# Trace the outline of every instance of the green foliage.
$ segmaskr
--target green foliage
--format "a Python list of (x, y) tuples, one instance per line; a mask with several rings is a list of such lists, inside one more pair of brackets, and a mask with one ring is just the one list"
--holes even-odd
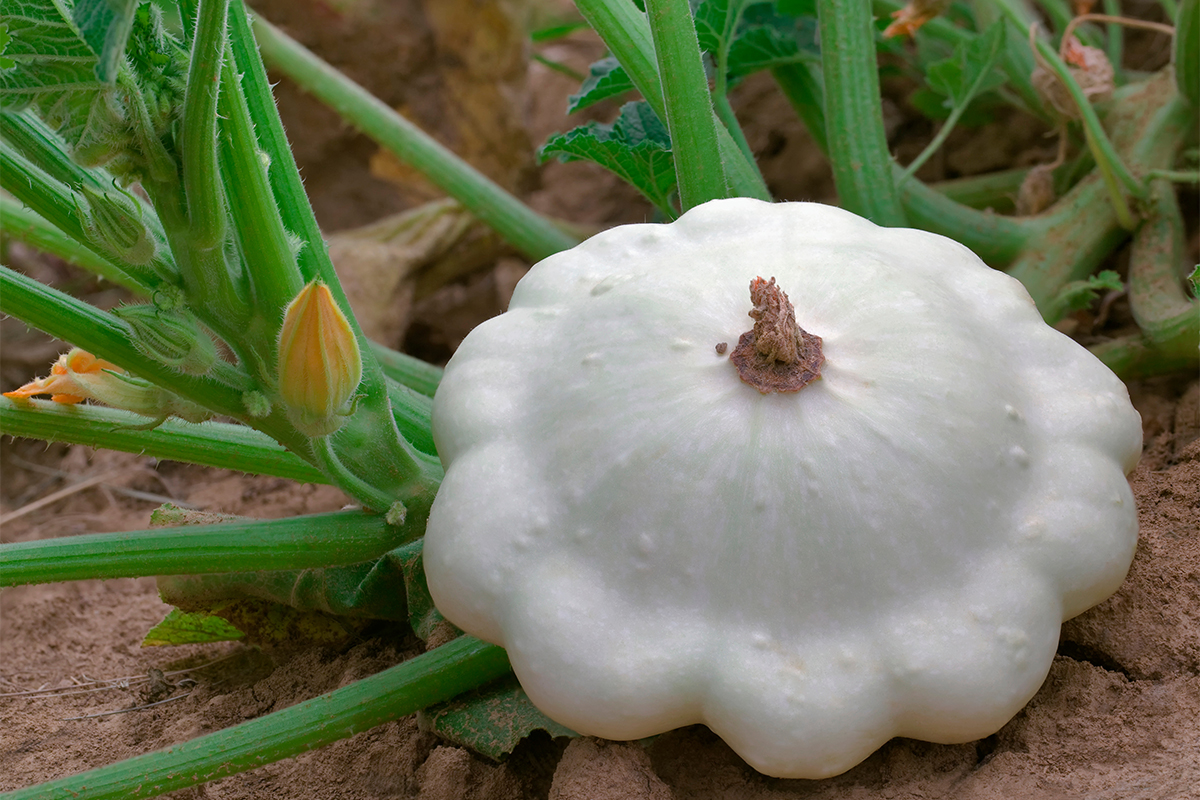
[(1047, 305), (1046, 317), (1056, 319), (1078, 310), (1086, 309), (1098, 299), (1100, 292), (1113, 291), (1121, 291), (1124, 287), (1119, 275), (1113, 270), (1104, 270), (1084, 280), (1070, 282), (1061, 287), (1056, 295)]
[(96, 79), (106, 83), (115, 82), (119, 65), (123, 59), (127, 42), (133, 27), (134, 16), (139, 0), (78, 0), (74, 7), (72, 16), (84, 40), (98, 57), (95, 67)]
[(768, 0), (702, 0), (695, 12), (696, 27), (701, 49), (712, 55), (717, 64), (724, 63), (727, 77), (732, 81), (765, 69), (797, 62), (819, 63), (820, 57), (817, 41), (817, 23), (814, 9), (801, 14), (805, 9), (796, 5)]
[(6, 26), (9, 37), (4, 54), (15, 65), (0, 73), (0, 112), (18, 111), (30, 105), (36, 105), (41, 116), (58, 131), (74, 150), (87, 152), (121, 138), (124, 122), (115, 95), (115, 86), (97, 77), (98, 58), (60, 6), (51, 0), (10, 0), (0, 12), (0, 24)]
[(579, 92), (568, 96), (568, 113), (573, 113), (608, 98), (618, 96), (633, 89), (633, 83), (624, 69), (615, 58), (609, 56), (592, 64), (589, 69), (589, 74), (582, 84)]
[(615, 123), (607, 124), (592, 122), (563, 134), (553, 135), (541, 149), (542, 160), (556, 155), (563, 161), (588, 160), (610, 170), (639, 190), (666, 215), (674, 217), (677, 213), (671, 200), (676, 181), (669, 134), (662, 122), (644, 101), (625, 103)]
[(552, 737), (576, 737), (577, 733), (549, 719), (532, 704), (514, 676), (508, 676), (478, 690), (466, 693), (450, 701), (431, 706), (418, 712), (418, 721), (421, 727), (497, 761), (503, 760), (521, 741), (537, 730), (544, 730)]
[[(994, 25), (977, 37), (960, 42), (949, 57), (929, 63), (926, 73), (926, 87), (914, 93), (911, 102), (923, 113), (935, 119), (946, 119), (956, 110), (965, 111), (970, 104), (988, 92), (1005, 84), (1006, 76), (996, 68), (1005, 46), (1005, 25)], [(986, 121), (986, 115), (977, 115), (974, 121)]]
[(31, 106), (65, 141), (76, 161), (87, 166), (107, 165), (126, 182), (136, 180), (158, 154), (145, 151), (152, 142), (166, 135), (183, 86), (178, 79), (187, 54), (164, 30), (158, 10), (147, 3), (137, 8), (128, 0), (123, 0), (116, 9), (109, 8), (108, 0), (88, 1), (72, 9), (70, 3), (51, 0), (10, 0), (0, 14), (0, 22), (9, 36), (3, 55), (14, 65), (0, 70), (0, 112), (15, 112)]
[(221, 617), (203, 613), (189, 613), (174, 607), (165, 618), (148, 631), (142, 642), (142, 646), (170, 646), (240, 640), (246, 635)]

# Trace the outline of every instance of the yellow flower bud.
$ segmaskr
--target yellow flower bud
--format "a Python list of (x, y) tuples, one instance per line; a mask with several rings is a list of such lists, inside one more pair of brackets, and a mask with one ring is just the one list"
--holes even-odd
[(353, 395), (362, 377), (361, 357), (355, 333), (325, 284), (314, 280), (306, 286), (287, 307), (278, 343), (279, 394), (289, 413), (289, 419), (298, 430), (309, 436), (322, 436), (336, 431), (341, 425), (344, 408)]

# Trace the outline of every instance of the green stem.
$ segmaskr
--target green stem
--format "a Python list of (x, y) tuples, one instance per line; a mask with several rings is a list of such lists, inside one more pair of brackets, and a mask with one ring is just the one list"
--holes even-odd
[(85, 796), (91, 800), (127, 800), (134, 786), (142, 799), (236, 774), (306, 752), (407, 715), (429, 705), (442, 702), (507, 674), (511, 670), (504, 650), (465, 635), (420, 656), (332, 692), (263, 717), (171, 747), (77, 775), (4, 795), (2, 800), (32, 800), (36, 798)]
[(911, 225), (952, 238), (966, 246), (988, 263), (997, 267), (1010, 263), (1024, 251), (1035, 236), (1042, 233), (1041, 225), (1033, 220), (1009, 217), (974, 209), (957, 202), (920, 181), (913, 179), (905, 183), (899, 191)]
[(409, 355), (398, 352), (371, 340), (369, 347), (386, 375), (398, 383), (431, 398), (433, 397), (443, 372), (441, 368)]
[(1185, 294), (1179, 270), (1186, 257), (1184, 222), (1173, 185), (1162, 183), (1153, 192), (1149, 214), (1135, 235), (1130, 255), (1129, 284), (1131, 311), (1141, 330), (1153, 341), (1167, 341), (1174, 338), (1180, 326), (1188, 325), (1188, 316), (1197, 313), (1196, 306)]
[(1124, 381), (1136, 380), (1174, 372), (1189, 372), (1194, 374), (1200, 365), (1200, 301), (1193, 300), (1189, 310), (1180, 316), (1170, 338), (1155, 340), (1145, 334), (1135, 334), (1090, 347), (1091, 352)]
[(0, 196), (0, 231), (3, 235), (23, 242), (40, 251), (57, 256), (102, 278), (138, 294), (149, 296), (154, 289), (146, 282), (131, 274), (59, 230), (39, 216), (8, 197)]
[(775, 67), (770, 71), (783, 94), (803, 122), (810, 135), (822, 153), (828, 155), (828, 144), (824, 108), (824, 93), (823, 80), (809, 65), (802, 63), (795, 63)]
[(718, 118), (730, 134), (748, 162), (758, 168), (752, 151), (728, 98), (728, 56), (735, 34), (743, 16), (746, 5), (745, 0), (735, 0), (723, 34), (720, 38), (720, 46), (718, 52), (712, 54), (714, 61), (714, 86), (712, 94), (712, 101)]
[(1200, 183), (1200, 171), (1191, 171), (1162, 169), (1160, 170), (1150, 170), (1145, 175), (1146, 181), (1151, 181), (1161, 179), (1173, 182), (1184, 183)]
[(181, 163), (190, 234), (194, 246), (204, 249), (216, 248), (224, 239), (225, 212), (217, 160), (218, 99), (226, 38), (227, 0), (202, 0), (199, 8), (189, 67), (182, 121), (181, 149)]
[(405, 386), (389, 381), (388, 386), (388, 394), (395, 421), (403, 437), (422, 453), (429, 455), (437, 456), (431, 432), (432, 398)]
[[(610, 51), (626, 71), (635, 87), (660, 118), (667, 119), (667, 111), (658, 72), (652, 33), (645, 14), (638, 11), (637, 6), (627, 0), (576, 0), (576, 8), (603, 40)], [(748, 161), (723, 125), (716, 126), (718, 144), (724, 169), (734, 195), (757, 198), (768, 202), (773, 199), (756, 167)]]
[[(1120, 25), (1108, 22), (1106, 32), (1106, 53), (1114, 72), (1114, 80), (1117, 86), (1123, 84), (1125, 80), (1123, 73), (1123, 32)], [(1117, 17), (1122, 16), (1122, 12), (1118, 0), (1103, 0), (1104, 14)]]
[(401, 160), (413, 166), (535, 262), (554, 253), (571, 248), (578, 242), (532, 210), (365, 90), (263, 19), (255, 18), (253, 28), (264, 58)]
[(717, 126), (693, 20), (687, 0), (647, 0), (646, 7), (660, 75), (668, 128), (683, 211), (713, 199), (728, 197), (730, 193), (716, 138)]
[(734, 111), (726, 94), (718, 92), (714, 92), (712, 99), (713, 106), (718, 118), (748, 162), (758, 168), (752, 151)]
[(56, 180), (74, 189), (87, 185), (94, 189), (103, 191), (112, 185), (110, 176), (98, 169), (87, 169), (72, 161), (65, 151), (65, 143), (29, 109), (18, 114), (10, 113), (0, 113), (0, 139)]
[(332, 448), (329, 435), (312, 438), (312, 448), (316, 464), (329, 479), (329, 482), (341, 488), (365, 507), (381, 513), (387, 512), (398, 500), (364, 480), (344, 466)]
[(892, 163), (884, 131), (872, 18), (869, 4), (858, 0), (817, 0), (825, 90), (827, 137), (836, 186), (842, 206), (881, 225), (899, 227), (908, 223), (893, 180)]
[(230, 214), (247, 268), (247, 276), (253, 292), (255, 315), (258, 319), (256, 349), (273, 357), (275, 340), (284, 310), (304, 285), (268, 176), (246, 100), (239, 83), (236, 70), (239, 66), (228, 54), (221, 72), (220, 176), (224, 183)]
[(353, 564), (376, 558), (405, 542), (382, 517), (354, 510), (271, 520), (258, 520), (113, 533), (89, 534), (0, 545), (0, 586), (96, 579), (311, 568)]
[(214, 422), (195, 424), (169, 418), (151, 430), (145, 430), (146, 418), (126, 411), (91, 405), (66, 405), (43, 400), (14, 401), (0, 397), (0, 433), (50, 442), (63, 442), (138, 454), (156, 458), (288, 479), (303, 483), (327, 483), (328, 479), (316, 468), (308, 464), (264, 434), (242, 425)]
[[(971, 208), (913, 178), (899, 187), (900, 197), (910, 224), (954, 239), (964, 244), (993, 266), (1001, 266), (1010, 262), (1021, 252), (1034, 229), (1025, 221)], [(776, 68), (772, 72), (784, 95), (801, 116), (818, 146), (827, 153), (826, 130), (821, 83), (804, 65), (795, 64)], [(897, 176), (902, 169), (893, 163), (892, 168)]]

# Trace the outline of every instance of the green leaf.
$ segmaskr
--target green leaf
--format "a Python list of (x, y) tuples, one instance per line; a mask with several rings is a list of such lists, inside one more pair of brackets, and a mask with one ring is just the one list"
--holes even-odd
[(644, 101), (625, 103), (617, 120), (611, 124), (590, 123), (550, 138), (540, 151), (542, 160), (556, 155), (563, 161), (588, 160), (610, 170), (639, 190), (669, 217), (678, 215), (671, 202), (671, 196), (676, 184), (676, 180), (669, 135), (664, 125)]
[(524, 739), (536, 730), (544, 730), (552, 737), (576, 737), (578, 734), (548, 718), (534, 706), (513, 676), (509, 676), (482, 688), (462, 695), (448, 702), (430, 706), (418, 713), (418, 722), (421, 727), (497, 761), (502, 760)]
[(584, 81), (578, 93), (569, 96), (568, 113), (573, 113), (608, 98), (620, 95), (634, 89), (632, 81), (624, 69), (615, 58), (609, 56), (592, 64), (589, 69), (589, 75)]
[(143, 647), (158, 646), (168, 646), (238, 640), (246, 635), (221, 617), (203, 613), (188, 613), (174, 607), (164, 619), (147, 632), (142, 643)]
[(713, 54), (718, 53), (732, 37), (734, 27), (738, 23), (740, 7), (745, 5), (747, 0), (702, 0), (694, 9), (694, 21), (701, 50)]
[[(102, 60), (72, 18), (71, 5), (64, 0), (5, 0), (0, 13), (0, 25), (6, 28), (9, 40), (3, 54), (14, 66), (0, 70), (0, 112), (14, 112), (32, 106), (38, 116), (62, 137), (76, 162), (88, 167), (108, 164), (122, 182), (137, 180), (145, 170), (147, 159), (163, 155), (148, 155), (149, 150), (162, 147), (153, 137), (163, 137), (174, 120), (183, 87), (186, 52), (165, 32), (158, 9), (147, 3), (128, 14), (115, 12), (107, 28), (101, 12), (91, 4), (80, 14), (89, 34), (98, 41), (103, 29)], [(112, 0), (123, 9), (131, 0)]]
[(87, 44), (99, 57), (94, 69), (96, 76), (102, 82), (111, 83), (115, 80), (134, 21), (134, 13), (138, 5), (138, 0), (78, 0), (72, 12), (73, 19)]
[(820, 56), (816, 40), (817, 22), (814, 14), (798, 15), (793, 12), (804, 8), (770, 0), (702, 0), (695, 13), (697, 34), (702, 50), (711, 54), (719, 63), (724, 49), (727, 78), (735, 80), (765, 69), (800, 61), (818, 63)]
[(0, 70), (7, 70), (16, 67), (16, 62), (10, 58), (3, 56), (11, 39), (8, 31), (8, 27), (7, 23), (0, 23)]
[(15, 65), (0, 72), (0, 111), (18, 111), (30, 105), (37, 105), (40, 115), (74, 148), (86, 147), (119, 136), (124, 123), (113, 97), (113, 87), (96, 78), (97, 56), (78, 31), (62, 6), (50, 0), (6, 0), (0, 15), (0, 24), (6, 27), (9, 38), (4, 55)]
[(757, 5), (746, 10), (740, 30), (730, 49), (728, 60), (728, 70), (731, 77), (740, 78), (759, 71), (791, 63), (806, 62), (816, 65), (820, 63), (820, 53), (817, 41), (817, 21), (815, 17), (792, 17), (775, 13), (769, 5)]
[(1192, 293), (1195, 297), (1200, 298), (1200, 265), (1198, 263), (1188, 278)]
[(1084, 280), (1070, 282), (1062, 286), (1054, 297), (1048, 304), (1044, 316), (1048, 319), (1058, 319), (1074, 311), (1086, 309), (1096, 301), (1101, 291), (1121, 291), (1124, 287), (1120, 277), (1115, 271), (1105, 270)]
[(1002, 85), (1007, 78), (994, 67), (1003, 51), (1005, 26), (997, 24), (990, 27), (982, 34), (971, 41), (960, 43), (949, 58), (933, 63), (928, 68), (926, 79), (930, 89), (946, 98), (944, 104), (947, 109), (964, 107), (976, 96)]

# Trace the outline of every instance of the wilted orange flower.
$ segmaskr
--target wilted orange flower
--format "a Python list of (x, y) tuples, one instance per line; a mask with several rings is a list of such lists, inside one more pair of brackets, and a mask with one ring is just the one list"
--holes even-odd
[(2, 394), (11, 399), (19, 400), (50, 393), (52, 401), (67, 404), (76, 404), (93, 397), (93, 393), (89, 385), (108, 377), (106, 370), (123, 374), (123, 370), (110, 362), (100, 359), (88, 352), (75, 347), (67, 353), (61, 355), (52, 367), (50, 376), (36, 379), (15, 390)]
[(50, 394), (52, 401), (67, 404), (76, 404), (86, 400), (160, 420), (173, 415), (192, 422), (200, 422), (211, 417), (211, 412), (147, 381), (130, 375), (119, 367), (82, 349), (75, 348), (60, 356), (53, 365), (49, 376), (37, 379), (13, 391), (4, 393), (5, 397), (20, 401), (39, 395)]
[(911, 36), (925, 24), (945, 11), (950, 5), (950, 0), (911, 0), (905, 6), (890, 15), (894, 21), (886, 28), (882, 34), (884, 38), (899, 36)]

